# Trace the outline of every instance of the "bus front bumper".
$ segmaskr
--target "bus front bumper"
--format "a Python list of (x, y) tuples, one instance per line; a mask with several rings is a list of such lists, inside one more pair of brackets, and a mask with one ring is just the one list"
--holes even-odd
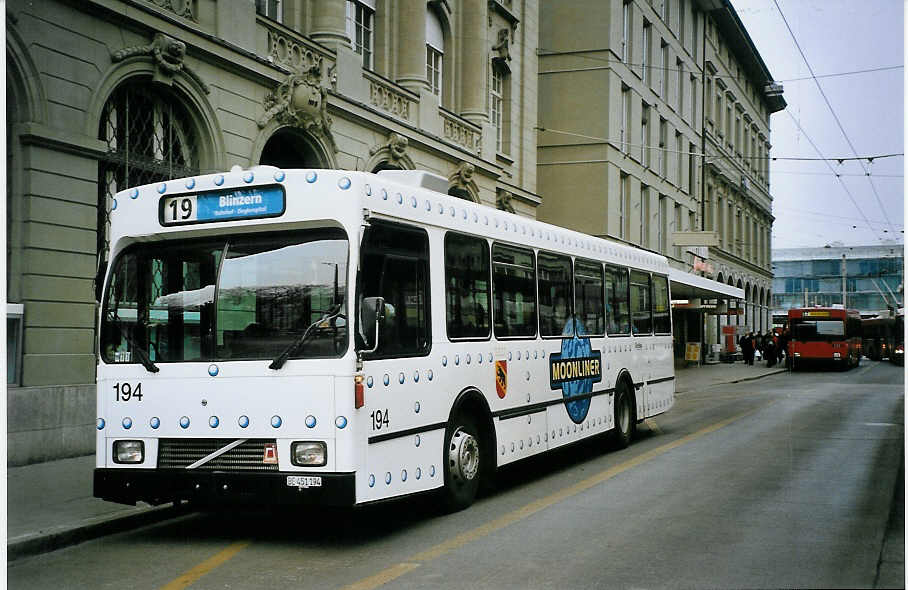
[[(355, 473), (310, 473), (288, 472), (246, 473), (188, 471), (184, 469), (119, 469), (95, 468), (94, 473), (94, 496), (109, 501), (133, 505), (139, 500), (154, 505), (182, 500), (204, 504), (248, 504), (260, 508), (276, 505), (302, 505), (353, 506), (355, 502)], [(315, 485), (316, 480), (322, 485)]]

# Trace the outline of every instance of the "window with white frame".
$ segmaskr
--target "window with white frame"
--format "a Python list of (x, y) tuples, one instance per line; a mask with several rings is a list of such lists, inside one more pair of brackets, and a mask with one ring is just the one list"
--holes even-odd
[(490, 117), (491, 123), (496, 131), (496, 151), (500, 152), (504, 152), (504, 103), (505, 75), (501, 68), (493, 66), (491, 70), (490, 97), (489, 95)]
[(258, 14), (279, 22), (282, 22), (282, 0), (255, 0), (256, 11)]
[(661, 46), (660, 80), (659, 96), (664, 99), (667, 99), (669, 50), (668, 44), (662, 39)]
[(626, 154), (629, 150), (630, 138), (630, 122), (631, 102), (630, 97), (631, 93), (631, 89), (626, 86), (621, 88), (621, 151)]
[(666, 225), (668, 221), (668, 199), (666, 195), (660, 193), (659, 198), (658, 221), (657, 225), (658, 231), (658, 248), (660, 253), (665, 254), (667, 246), (667, 230)]
[(621, 188), (620, 190), (618, 216), (619, 216), (618, 233), (618, 237), (621, 239), (625, 239), (626, 235), (627, 213), (628, 209), (627, 205), (630, 197), (630, 187), (629, 176), (623, 173), (620, 178)]
[(373, 69), (374, 26), (375, 0), (348, 0), (346, 4), (346, 31), (352, 43), (353, 49), (356, 53), (362, 56), (362, 64), (365, 69)]
[(443, 72), (442, 68), (445, 48), (443, 28), (439, 17), (431, 8), (427, 8), (426, 17), (426, 47), (427, 57), (426, 61), (427, 67), (426, 74), (430, 91), (443, 101)]
[(641, 185), (640, 198), (639, 227), (640, 245), (647, 248), (649, 244), (648, 233), (648, 224), (647, 224), (649, 213), (649, 188), (645, 185)]
[(645, 83), (649, 85), (651, 82), (651, 76), (650, 69), (652, 56), (651, 55), (651, 32), (652, 26), (648, 21), (644, 20), (643, 25), (643, 43), (641, 59), (642, 64), (642, 75)]
[(629, 47), (631, 35), (631, 4), (629, 0), (624, 0), (622, 7), (622, 22), (623, 26), (622, 30), (621, 53), (621, 60), (626, 63), (628, 63), (630, 58), (630, 52)]
[(649, 167), (650, 163), (649, 133), (648, 120), (650, 116), (650, 106), (643, 102), (642, 108), (641, 131), (640, 141), (641, 145), (641, 162), (644, 167)]

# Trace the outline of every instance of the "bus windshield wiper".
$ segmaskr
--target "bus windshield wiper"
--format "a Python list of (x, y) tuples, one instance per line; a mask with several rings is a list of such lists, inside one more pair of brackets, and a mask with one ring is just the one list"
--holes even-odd
[(129, 345), (131, 350), (148, 372), (156, 373), (160, 370), (148, 354), (129, 334), (123, 325), (115, 311), (114, 313), (108, 314), (110, 319), (118, 329), (123, 337)]
[(316, 333), (312, 330), (324, 323), (343, 315), (340, 312), (343, 305), (337, 304), (319, 319), (309, 325), (300, 337), (294, 341), (279, 355), (275, 358), (269, 366), (270, 369), (277, 370), (281, 369), (290, 356), (293, 354), (309, 339), (310, 335)]

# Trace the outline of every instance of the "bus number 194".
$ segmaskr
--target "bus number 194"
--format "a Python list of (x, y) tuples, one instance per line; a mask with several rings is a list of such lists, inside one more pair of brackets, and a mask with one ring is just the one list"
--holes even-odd
[(389, 419), (388, 410), (386, 409), (383, 411), (379, 409), (374, 411), (371, 413), (372, 423), (372, 430), (380, 430), (384, 427), (389, 427)]
[(125, 382), (121, 383), (115, 383), (114, 386), (116, 401), (128, 402), (131, 398), (140, 401), (142, 400), (143, 395), (141, 391), (141, 382), (137, 383), (134, 388), (129, 382)]

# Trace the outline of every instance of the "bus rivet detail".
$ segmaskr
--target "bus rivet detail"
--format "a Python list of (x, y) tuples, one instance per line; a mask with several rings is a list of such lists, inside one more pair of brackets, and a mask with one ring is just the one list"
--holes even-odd
[(273, 177), (275, 181), (280, 182), (281, 182), (285, 179), (286, 175), (284, 171), (280, 170), (279, 170), (274, 173)]
[(413, 208), (416, 208), (417, 206), (417, 200), (415, 196), (411, 196), (411, 204)]
[(432, 465), (430, 467), (430, 477), (434, 477), (435, 475), (435, 467), (436, 466)]
[(238, 421), (238, 425), (242, 428), (246, 428), (249, 424), (249, 420), (248, 416), (244, 415), (243, 415), (239, 417)]
[(403, 372), (401, 372), (400, 374), (399, 372), (399, 377), (398, 379), (400, 384), (403, 384), (405, 381), (405, 376)]
[(418, 467), (416, 470), (416, 478), (418, 481), (421, 477), (421, 468)]
[(407, 479), (407, 472), (405, 468), (401, 473), (401, 480), (405, 482)]
[(208, 368), (208, 374), (213, 377), (218, 375), (219, 371), (218, 365), (214, 364), (210, 364)]
[(102, 418), (98, 418), (97, 421), (97, 429), (100, 430), (104, 429), (105, 425), (105, 420)]
[(195, 185), (195, 179), (191, 178), (188, 178), (185, 183), (185, 187), (188, 189), (193, 189)]
[(217, 175), (214, 179), (214, 184), (218, 186), (219, 186), (223, 185), (224, 181), (224, 176), (222, 175)]
[(468, 364), (468, 366), (471, 362), (471, 356), (472, 355), (468, 354), (466, 356), (466, 364)]
[(112, 210), (116, 210), (118, 204), (116, 199), (113, 199), (111, 206), (111, 208)]
[(460, 358), (459, 355), (456, 355), (455, 358), (455, 365), (459, 366), (460, 362)]
[(343, 177), (338, 181), (338, 185), (342, 190), (346, 190), (350, 188), (351, 184), (351, 180), (347, 177)]
[(386, 388), (390, 382), (391, 384), (391, 376), (390, 378), (386, 372), (384, 377), (382, 377), (382, 381), (385, 385)]
[(347, 420), (345, 416), (338, 416), (335, 421), (335, 424), (338, 429), (344, 429), (348, 423)]
[(211, 416), (209, 419), (209, 426), (212, 428), (217, 428), (219, 424), (219, 420), (217, 416)]
[(419, 372), (417, 369), (414, 373), (413, 377), (413, 381), (418, 383), (419, 379)]
[(477, 360), (479, 364), (482, 364), (483, 360), (483, 355), (480, 353), (478, 356)]
[(525, 378), (528, 382), (530, 379), (530, 372), (528, 371), (526, 372), (525, 373)]
[(387, 472), (385, 477), (386, 485), (390, 485), (392, 479), (391, 474), (390, 472)]
[(125, 417), (122, 421), (122, 425), (124, 429), (130, 429), (132, 425), (132, 419), (129, 417)]
[(416, 434), (414, 439), (414, 443), (416, 447), (419, 447), (421, 443), (421, 438), (419, 434)]
[(364, 185), (365, 193), (368, 196), (372, 196), (372, 191), (371, 186), (370, 184), (366, 184)]
[(367, 386), (370, 388), (372, 388), (374, 384), (374, 381), (372, 376), (369, 376), (367, 379)]
[(388, 195), (387, 190), (383, 188), (381, 191), (382, 200), (386, 200), (388, 199)]
[(442, 360), (442, 364), (445, 368), (447, 365), (447, 357), (445, 356), (443, 356)]
[(184, 429), (188, 428), (190, 424), (190, 418), (186, 416), (182, 416), (179, 422), (180, 426)]
[(163, 194), (167, 191), (166, 183), (162, 183), (158, 185), (157, 190), (159, 194)]
[(431, 381), (432, 381), (434, 376), (434, 372), (430, 369), (427, 374), (428, 380)]
[(317, 178), (317, 174), (313, 171), (311, 171), (306, 174), (306, 181), (311, 184), (312, 183), (316, 182)]
[(280, 416), (276, 415), (271, 418), (271, 423), (272, 427), (277, 428), (281, 427), (282, 421), (282, 420)]
[(427, 199), (425, 203), (427, 212), (431, 212), (432, 206), (430, 201), (428, 200)]
[(508, 354), (508, 360), (511, 361), (512, 359), (512, 352), (509, 351)]
[(309, 428), (313, 428), (316, 426), (317, 422), (316, 418), (312, 415), (308, 415), (305, 420), (305, 425)]
[(402, 194), (398, 193), (397, 194), (397, 204), (399, 205), (403, 205), (404, 203), (404, 197)]
[(369, 487), (374, 487), (375, 483), (375, 478), (374, 474), (370, 474), (368, 479), (368, 483)]
[(517, 351), (517, 360), (521, 360), (522, 355), (520, 351)]
[(419, 400), (414, 403), (414, 409), (415, 413), (419, 413), (421, 408)]
[(138, 198), (139, 192), (137, 188), (133, 188), (130, 192), (130, 198), (134, 199)]
[(152, 429), (156, 429), (159, 428), (160, 424), (160, 419), (157, 417), (152, 417), (149, 422), (150, 425)]
[(248, 171), (244, 173), (243, 178), (244, 182), (249, 183), (251, 183), (254, 179), (254, 173), (250, 171)]

